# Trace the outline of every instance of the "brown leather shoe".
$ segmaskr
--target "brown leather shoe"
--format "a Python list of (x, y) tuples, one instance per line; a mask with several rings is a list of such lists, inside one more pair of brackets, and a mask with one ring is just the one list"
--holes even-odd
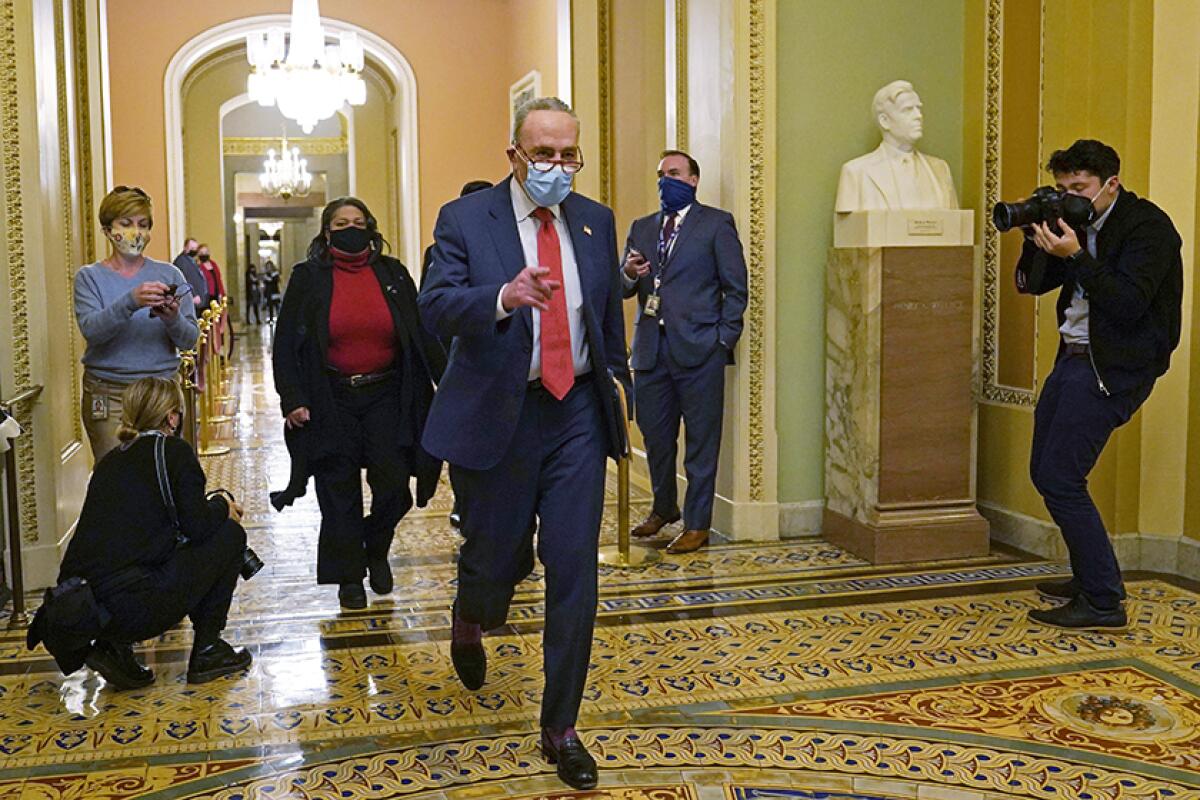
[(666, 552), (670, 554), (680, 554), (693, 552), (702, 548), (707, 544), (709, 536), (709, 530), (693, 530), (682, 531), (667, 547)]
[(669, 518), (664, 517), (652, 511), (645, 520), (631, 531), (631, 535), (636, 538), (647, 538), (655, 535), (664, 527), (680, 520), (682, 516), (678, 513)]

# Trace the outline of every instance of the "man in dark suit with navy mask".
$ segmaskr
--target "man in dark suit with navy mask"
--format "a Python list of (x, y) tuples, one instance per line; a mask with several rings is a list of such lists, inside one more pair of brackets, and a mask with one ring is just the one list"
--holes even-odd
[(658, 169), (660, 211), (634, 221), (629, 232), (622, 271), (626, 297), (637, 296), (639, 308), (634, 330), (632, 361), (635, 378), (635, 410), (646, 447), (654, 499), (651, 514), (632, 532), (635, 537), (650, 537), (680, 518), (676, 482), (677, 444), (681, 419), (685, 428), (685, 467), (687, 486), (683, 510), (684, 530), (667, 545), (668, 553), (686, 553), (700, 549), (708, 542), (722, 429), (725, 366), (733, 363), (733, 351), (743, 328), (743, 316), (748, 300), (746, 265), (733, 218), (729, 213), (695, 201), (701, 171), (697, 162), (683, 151), (670, 150), (663, 152)]
[(623, 428), (611, 401), (613, 377), (628, 383), (615, 226), (612, 210), (571, 191), (573, 176), (583, 167), (577, 116), (557, 97), (530, 100), (517, 112), (508, 156), (514, 174), (496, 186), (444, 205), (436, 222), (432, 263), (418, 302), (426, 328), (439, 337), (453, 337), (448, 366), (435, 396), (422, 441), (427, 451), (450, 463), (456, 486), (462, 486), (461, 526), (464, 539), (458, 563), (458, 589), (453, 613), (451, 654), (458, 676), (469, 690), (481, 688), (487, 676), (482, 633), (504, 624), (515, 587), (534, 568), (534, 517), (537, 521), (537, 553), (545, 572), (544, 688), (541, 717), (543, 751), (566, 784), (591, 789), (597, 782), (596, 765), (573, 729), (587, 678), (597, 598), (597, 547), (603, 506), (606, 456), (619, 457), (624, 449)]

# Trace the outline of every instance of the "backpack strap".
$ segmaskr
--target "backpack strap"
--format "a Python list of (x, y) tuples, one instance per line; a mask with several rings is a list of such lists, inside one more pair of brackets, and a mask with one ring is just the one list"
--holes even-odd
[(167, 470), (165, 450), (166, 437), (162, 435), (154, 435), (154, 450), (156, 473), (161, 495), (170, 520), (177, 537), (181, 535), (180, 527), (177, 510), (174, 501)]

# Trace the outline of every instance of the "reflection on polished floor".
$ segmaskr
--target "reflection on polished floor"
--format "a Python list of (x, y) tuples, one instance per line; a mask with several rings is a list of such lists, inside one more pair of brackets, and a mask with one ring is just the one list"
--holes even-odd
[[(73, 798), (604, 798), (672, 800), (787, 798), (858, 800), (869, 798), (1200, 798), (1200, 593), (1146, 575), (1130, 580), (1130, 629), (1114, 634), (1069, 634), (1029, 625), (1024, 612), (1040, 603), (1032, 583), (1063, 572), (1062, 566), (1006, 552), (971, 561), (877, 569), (816, 539), (767, 544), (721, 544), (632, 573), (604, 569), (591, 677), (579, 727), (603, 767), (599, 790), (576, 793), (559, 784), (536, 750), (540, 671), (541, 587), (536, 575), (519, 593), (509, 626), (488, 637), (490, 680), (477, 694), (461, 688), (450, 664), (448, 634), (457, 534), (448, 526), (449, 489), (402, 522), (392, 553), (397, 591), (360, 612), (340, 612), (334, 588), (314, 585), (317, 510), (313, 493), (280, 515), (267, 505), (267, 490), (286, 484), (288, 466), (265, 347), (252, 336), (241, 341), (230, 454), (207, 461), (211, 481), (244, 498), (251, 541), (268, 566), (236, 594), (228, 637), (257, 656), (250, 675), (190, 688), (183, 680), (191, 631), (186, 625), (141, 648), (159, 678), (147, 689), (118, 694), (86, 668), (64, 681), (43, 651), (25, 652), (20, 632), (0, 634), (0, 798)], [(604, 539), (615, 540), (615, 495), (610, 492)], [(635, 499), (634, 518), (645, 512), (645, 496)]]

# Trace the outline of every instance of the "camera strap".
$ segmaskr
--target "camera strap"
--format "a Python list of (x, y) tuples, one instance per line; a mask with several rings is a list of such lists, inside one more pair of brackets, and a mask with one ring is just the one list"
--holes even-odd
[(158, 432), (150, 434), (154, 439), (154, 451), (156, 475), (161, 495), (174, 531), (177, 537), (182, 536), (176, 507), (174, 502), (167, 469), (165, 451), (165, 445), (166, 437)]

